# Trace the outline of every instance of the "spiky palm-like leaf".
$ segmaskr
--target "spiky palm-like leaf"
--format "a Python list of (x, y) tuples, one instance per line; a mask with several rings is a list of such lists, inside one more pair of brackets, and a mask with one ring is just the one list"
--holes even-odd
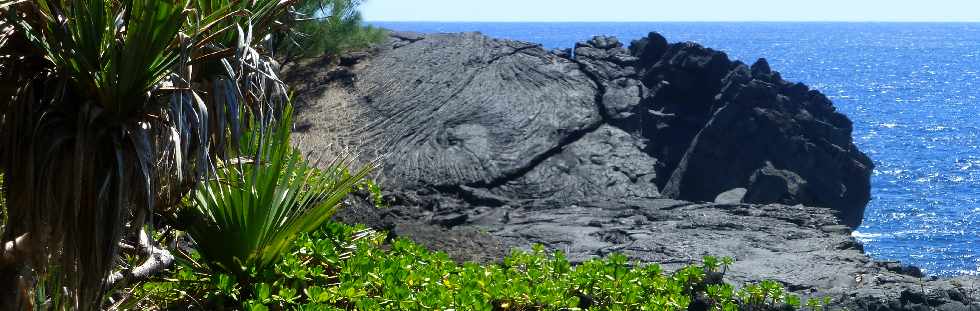
[(300, 233), (314, 230), (331, 217), (347, 194), (370, 172), (372, 166), (368, 165), (352, 171), (352, 157), (339, 158), (319, 169), (312, 166), (303, 159), (299, 150), (290, 145), (292, 108), (287, 108), (281, 119), (275, 120), (268, 129), (257, 128), (245, 134), (242, 140), (240, 157), (233, 163), (226, 163), (216, 171), (214, 178), (200, 184), (194, 195), (194, 208), (185, 210), (189, 225), (187, 229), (198, 245), (198, 251), (215, 268), (236, 274), (243, 280), (248, 278), (250, 270), (260, 271), (278, 259), (289, 242)]

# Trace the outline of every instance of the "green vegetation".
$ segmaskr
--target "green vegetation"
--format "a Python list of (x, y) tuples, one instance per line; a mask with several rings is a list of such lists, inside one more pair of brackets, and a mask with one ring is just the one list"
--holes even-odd
[(285, 248), (298, 234), (312, 231), (331, 218), (340, 203), (371, 170), (372, 166), (365, 166), (351, 174), (351, 159), (337, 159), (321, 170), (310, 166), (290, 143), (292, 128), (292, 107), (287, 105), (280, 119), (264, 129), (257, 128), (243, 135), (236, 163), (224, 162), (212, 178), (202, 183), (194, 194), (192, 207), (184, 209), (182, 217), (189, 233), (197, 243), (197, 249), (211, 269), (234, 274), (240, 280), (247, 281), (250, 271), (261, 271), (280, 257)]
[(629, 262), (622, 254), (571, 265), (560, 252), (548, 254), (539, 246), (528, 252), (515, 250), (502, 264), (480, 265), (471, 263), (457, 264), (444, 253), (430, 251), (408, 240), (398, 239), (386, 245), (384, 234), (330, 222), (317, 231), (299, 236), (279, 260), (270, 269), (252, 272), (250, 283), (238, 282), (235, 275), (207, 271), (195, 263), (202, 258), (195, 252), (179, 265), (171, 276), (145, 283), (134, 295), (142, 308), (177, 308), (268, 310), (522, 310), (686, 310), (694, 297), (703, 297), (710, 310), (822, 310), (826, 302), (813, 299), (801, 305), (800, 298), (786, 293), (781, 285), (773, 281), (747, 285), (738, 290), (730, 285), (709, 281), (707, 276), (720, 273), (727, 265), (714, 266), (706, 263), (719, 261), (712, 257), (705, 257), (706, 264), (690, 266), (667, 274), (656, 264), (644, 265)]
[(382, 41), (385, 36), (384, 30), (363, 24), (361, 14), (357, 9), (363, 1), (359, 0), (321, 0), (319, 1), (307, 1), (297, 6), (296, 10), (305, 18), (294, 26), (290, 36), (284, 36), (279, 45), (279, 51), (287, 62), (300, 58), (325, 56), (334, 57), (348, 51), (366, 48), (375, 43)]

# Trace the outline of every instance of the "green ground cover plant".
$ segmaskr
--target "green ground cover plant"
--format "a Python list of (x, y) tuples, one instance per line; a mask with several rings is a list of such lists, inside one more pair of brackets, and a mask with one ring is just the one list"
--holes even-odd
[(695, 302), (710, 310), (823, 310), (826, 301), (812, 299), (804, 304), (798, 296), (788, 294), (780, 283), (770, 281), (738, 287), (710, 280), (720, 275), (732, 261), (726, 258), (705, 257), (703, 264), (689, 266), (673, 272), (664, 271), (659, 265), (630, 262), (625, 256), (616, 254), (574, 265), (559, 252), (549, 253), (537, 245), (529, 251), (516, 250), (500, 264), (457, 263), (441, 252), (434, 252), (406, 239), (387, 240), (384, 234), (363, 228), (328, 222), (316, 231), (299, 235), (279, 260), (266, 270), (252, 272), (249, 283), (239, 282), (236, 275), (209, 270), (201, 264), (202, 257), (195, 250), (168, 276), (145, 283), (134, 289), (134, 305), (148, 309), (169, 309), (314, 310), (687, 310)]

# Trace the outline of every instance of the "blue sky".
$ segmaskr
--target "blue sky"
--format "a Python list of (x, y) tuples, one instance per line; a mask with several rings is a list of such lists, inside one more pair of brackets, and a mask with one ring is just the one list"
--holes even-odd
[(980, 21), (980, 0), (736, 0), (482, 0), (367, 0), (361, 8), (366, 20), (371, 21)]

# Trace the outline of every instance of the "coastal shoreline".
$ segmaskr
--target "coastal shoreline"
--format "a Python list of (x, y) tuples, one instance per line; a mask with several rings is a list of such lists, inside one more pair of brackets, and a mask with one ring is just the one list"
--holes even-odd
[[(671, 44), (655, 33), (627, 48), (613, 38), (597, 37), (581, 43), (572, 51), (547, 51), (532, 43), (493, 39), (477, 34), (422, 34), (394, 32), (390, 40), (370, 52), (341, 57), (339, 66), (311, 63), (287, 70), (287, 79), (299, 86), (298, 136), (305, 153), (315, 156), (329, 151), (326, 142), (344, 142), (368, 157), (389, 153), (380, 177), (393, 207), (384, 211), (356, 205), (339, 216), (346, 221), (364, 223), (414, 240), (463, 260), (492, 261), (510, 248), (541, 244), (549, 249), (565, 251), (573, 262), (618, 251), (643, 262), (658, 262), (667, 267), (693, 262), (705, 255), (732, 256), (738, 260), (728, 276), (731, 282), (780, 281), (791, 291), (807, 296), (831, 296), (838, 306), (856, 310), (916, 310), (920, 309), (969, 310), (977, 299), (976, 278), (923, 278), (916, 268), (872, 261), (849, 233), (858, 225), (869, 195), (871, 162), (851, 143), (851, 123), (823, 95), (800, 84), (785, 81), (762, 60), (751, 66), (728, 60), (723, 53), (688, 43)], [(348, 115), (330, 115), (341, 104)], [(337, 126), (343, 117), (351, 123)]]

